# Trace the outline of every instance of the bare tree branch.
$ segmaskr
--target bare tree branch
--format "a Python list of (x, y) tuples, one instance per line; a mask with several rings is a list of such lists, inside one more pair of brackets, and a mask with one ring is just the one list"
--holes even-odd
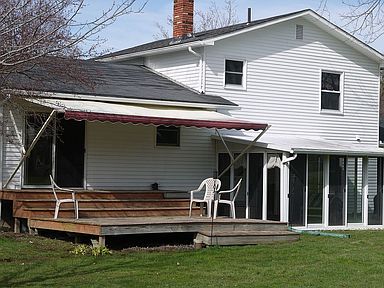
[[(109, 7), (104, 11), (100, 11), (99, 15), (93, 19), (79, 21), (79, 15), (85, 6), (84, 0), (2, 0), (0, 6), (0, 99), (9, 99), (9, 92), (16, 75), (22, 75), (32, 81), (31, 71), (35, 70), (44, 71), (45, 75), (50, 75), (44, 81), (56, 80), (69, 81), (75, 81), (84, 85), (89, 81), (76, 60), (97, 55), (97, 46), (103, 41), (96, 37), (100, 31), (114, 22), (117, 18), (128, 14), (142, 12), (148, 0), (122, 0), (110, 1)], [(44, 85), (40, 77), (33, 86), (37, 91), (40, 85)]]

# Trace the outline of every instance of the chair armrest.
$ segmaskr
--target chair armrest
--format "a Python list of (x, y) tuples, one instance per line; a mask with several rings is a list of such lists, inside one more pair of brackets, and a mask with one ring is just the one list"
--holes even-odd
[(56, 187), (55, 189), (59, 191), (71, 193), (75, 193), (75, 191), (71, 189), (62, 188)]
[(230, 193), (234, 191), (237, 187), (234, 188), (230, 190), (219, 191), (218, 194)]

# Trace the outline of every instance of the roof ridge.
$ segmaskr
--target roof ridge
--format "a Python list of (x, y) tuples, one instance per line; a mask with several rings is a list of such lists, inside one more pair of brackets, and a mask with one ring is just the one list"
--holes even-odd
[[(252, 26), (282, 18), (288, 17), (293, 15), (311, 11), (315, 13), (312, 9), (304, 9), (296, 11), (287, 13), (254, 20), (250, 22), (243, 22), (231, 25), (199, 32), (192, 33), (191, 36), (186, 36), (177, 38), (173, 37), (153, 41), (134, 46), (96, 57), (94, 60), (98, 60), (105, 59), (111, 57), (143, 51), (175, 45), (213, 38), (217, 32), (225, 31), (219, 34), (226, 34)], [(199, 39), (199, 38), (212, 34), (214, 35), (208, 37), (204, 39)]]

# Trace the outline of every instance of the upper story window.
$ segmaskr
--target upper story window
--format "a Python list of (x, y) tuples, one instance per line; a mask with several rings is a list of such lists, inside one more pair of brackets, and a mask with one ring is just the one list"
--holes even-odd
[(323, 70), (321, 77), (321, 110), (341, 111), (342, 95), (342, 74), (335, 72), (324, 72)]
[(244, 69), (245, 65), (244, 61), (230, 60), (225, 60), (225, 86), (233, 86), (244, 87)]
[(179, 127), (171, 126), (158, 126), (156, 132), (156, 146), (172, 146), (176, 147), (180, 146), (180, 129)]

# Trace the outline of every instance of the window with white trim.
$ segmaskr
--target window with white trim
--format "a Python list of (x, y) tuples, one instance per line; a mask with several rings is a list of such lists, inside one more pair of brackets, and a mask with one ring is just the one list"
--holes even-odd
[(225, 85), (234, 86), (244, 86), (244, 61), (232, 60), (225, 59)]
[(323, 71), (321, 75), (321, 110), (341, 111), (342, 91), (341, 89), (342, 85), (342, 74), (335, 72), (325, 72)]

